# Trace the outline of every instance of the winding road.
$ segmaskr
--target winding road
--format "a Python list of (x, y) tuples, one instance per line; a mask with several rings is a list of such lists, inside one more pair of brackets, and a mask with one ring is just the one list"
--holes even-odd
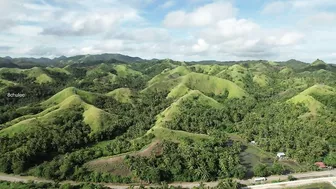
[[(293, 181), (274, 183), (264, 183), (257, 185), (252, 185), (256, 183), (252, 179), (246, 180), (236, 180), (239, 182), (246, 185), (245, 189), (275, 189), (287, 187), (294, 187), (316, 183), (320, 183), (327, 182), (331, 184), (336, 188), (336, 169), (333, 170), (321, 171), (301, 173), (291, 174), (299, 180)], [(0, 180), (12, 182), (26, 182), (30, 181), (41, 182), (52, 182), (54, 181), (34, 177), (28, 176), (23, 176), (4, 174), (0, 173)], [(177, 182), (169, 184), (171, 186), (181, 186), (184, 188), (192, 188), (196, 186), (199, 186), (199, 182)], [(97, 184), (101, 184), (106, 186), (110, 188), (121, 189), (127, 189), (130, 185), (115, 184), (105, 183), (95, 183)], [(277, 176), (271, 176), (267, 178), (267, 182), (282, 180), (282, 181), (287, 179), (287, 175), (281, 175)], [(214, 182), (204, 182), (205, 186), (214, 187), (220, 182), (216, 181)], [(68, 181), (64, 181), (60, 183), (62, 184), (69, 183), (74, 185), (82, 183), (80, 182)], [(155, 186), (154, 184), (149, 186)]]

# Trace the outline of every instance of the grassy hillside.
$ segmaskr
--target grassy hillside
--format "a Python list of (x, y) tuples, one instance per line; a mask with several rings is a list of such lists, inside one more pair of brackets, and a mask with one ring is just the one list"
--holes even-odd
[(209, 97), (204, 95), (204, 94), (197, 90), (191, 90), (186, 94), (173, 103), (164, 111), (159, 115), (157, 121), (155, 125), (158, 126), (162, 126), (164, 123), (165, 122), (170, 120), (174, 114), (178, 114), (179, 112), (179, 107), (182, 106), (185, 101), (193, 101), (193, 103), (200, 104), (209, 105), (209, 106), (217, 108), (223, 106), (215, 100)]
[(47, 107), (47, 106), (59, 104), (60, 103), (67, 99), (69, 97), (73, 95), (79, 95), (84, 101), (88, 103), (92, 103), (95, 98), (96, 100), (97, 96), (102, 96), (101, 94), (97, 94), (93, 93), (78, 89), (74, 87), (70, 87), (61, 91), (53, 96), (47, 100), (41, 103), (42, 105)]
[(336, 89), (326, 85), (317, 84), (305, 90), (299, 94), (288, 100), (288, 102), (290, 102), (296, 104), (302, 104), (309, 108), (310, 111), (315, 113), (324, 106), (324, 105), (313, 97), (311, 95), (317, 94), (318, 95), (324, 95), (326, 96), (331, 95), (335, 95), (336, 93)]
[(109, 96), (112, 96), (114, 98), (118, 101), (124, 103), (131, 103), (132, 101), (131, 97), (132, 95), (132, 91), (128, 88), (120, 88), (116, 89), (106, 94)]
[(181, 76), (187, 75), (187, 74), (191, 72), (187, 67), (183, 66), (179, 66), (171, 70), (165, 70), (160, 74), (152, 78), (148, 83), (148, 85), (153, 85), (155, 83), (166, 82), (164, 81), (175, 79)]
[(26, 71), (25, 71), (28, 76), (28, 77), (35, 78), (35, 80), (36, 82), (41, 84), (44, 83), (49, 83), (54, 81), (53, 78), (52, 78), (48, 75), (47, 74), (42, 68), (35, 67), (30, 69)]
[(124, 77), (137, 75), (141, 76), (142, 74), (143, 73), (134, 70), (130, 68), (126, 65), (117, 65), (113, 67), (115, 68), (114, 69), (117, 71), (117, 75), (121, 77)]
[(190, 90), (198, 90), (206, 94), (216, 95), (221, 96), (228, 92), (228, 98), (238, 98), (247, 97), (248, 95), (244, 90), (232, 82), (227, 80), (216, 77), (198, 73), (191, 72), (183, 76), (179, 76), (173, 77), (168, 80), (162, 79), (164, 81), (159, 81), (154, 83), (150, 85), (142, 92), (151, 91), (169, 90), (170, 92), (167, 97), (177, 98), (180, 97)]
[(254, 74), (253, 81), (253, 82), (257, 83), (259, 86), (264, 87), (268, 85), (270, 81), (268, 80), (270, 80), (266, 75), (262, 74), (256, 74), (255, 76)]
[(195, 65), (188, 67), (195, 72), (200, 73), (202, 73), (210, 75), (215, 75), (217, 74), (225, 69), (229, 68), (226, 66), (216, 65), (216, 64), (214, 65)]
[(249, 80), (251, 79), (251, 74), (248, 69), (240, 65), (235, 65), (231, 66), (227, 69), (222, 71), (215, 76), (222, 78), (227, 79), (234, 82), (235, 83), (239, 86), (244, 88)]
[(93, 133), (94, 133), (108, 125), (108, 120), (115, 119), (115, 116), (108, 113), (90, 104), (99, 94), (96, 94), (77, 89), (73, 87), (71, 87), (63, 90), (40, 104), (46, 109), (43, 111), (35, 115), (31, 115), (20, 117), (5, 124), (7, 127), (0, 131), (0, 135), (6, 135), (13, 136), (18, 133), (27, 132), (34, 129), (37, 125), (43, 125), (49, 122), (54, 119), (58, 115), (60, 111), (64, 111), (68, 109), (72, 109), (74, 107), (82, 107), (84, 110), (83, 117), (83, 121), (91, 127)]

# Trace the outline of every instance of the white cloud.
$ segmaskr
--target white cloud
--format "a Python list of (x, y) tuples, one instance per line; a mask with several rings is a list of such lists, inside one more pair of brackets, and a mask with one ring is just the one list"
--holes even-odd
[(297, 32), (288, 32), (278, 36), (268, 36), (265, 40), (268, 45), (285, 46), (291, 45), (295, 45), (304, 39), (304, 34)]
[(180, 28), (183, 27), (202, 27), (213, 24), (220, 20), (234, 17), (237, 11), (233, 6), (232, 4), (228, 2), (216, 1), (216, 2), (205, 5), (196, 9), (191, 12), (179, 11), (174, 11), (167, 14), (163, 22), (166, 27)]
[[(162, 8), (171, 8), (180, 1), (172, 0), (164, 1), (160, 9), (150, 10), (158, 3), (148, 6), (156, 0), (83, 0), (79, 1), (59, 0), (54, 0), (52, 5), (49, 1), (24, 0), (8, 1), (0, 1), (1, 10), (0, 15), (0, 55), (31, 56), (57, 56), (64, 55), (69, 56), (81, 54), (119, 53), (148, 58), (177, 58), (181, 60), (200, 59), (234, 60), (245, 59), (294, 58), (303, 59), (309, 57), (313, 59), (325, 57), (331, 59), (335, 48), (331, 42), (335, 40), (335, 13), (325, 7), (336, 5), (336, 0), (296, 0), (272, 1), (264, 6), (258, 4), (263, 9), (262, 13), (272, 14), (284, 12), (284, 15), (278, 14), (274, 21), (267, 24), (257, 16), (253, 17), (244, 17), (248, 14), (238, 14), (238, 9), (234, 7), (235, 0), (188, 0), (182, 10), (174, 10), (166, 15), (161, 15), (167, 11)], [(297, 25), (302, 18), (314, 27), (307, 29), (301, 25)], [(157, 24), (158, 18), (165, 18), (159, 21), (163, 25)], [(286, 23), (281, 23), (281, 18), (286, 18)], [(324, 31), (324, 33), (319, 33), (315, 31)]]
[(123, 30), (120, 32), (113, 32), (112, 34), (108, 34), (106, 38), (113, 38), (122, 39), (127, 41), (131, 41), (146, 42), (146, 43), (151, 42), (165, 42), (169, 40), (171, 40), (171, 36), (167, 30), (162, 28), (149, 27), (147, 28), (138, 28), (130, 30)]
[(33, 37), (39, 35), (40, 31), (41, 33), (43, 29), (41, 27), (35, 26), (23, 25), (19, 25), (14, 27), (13, 27), (8, 30), (8, 32), (12, 35), (16, 35), (22, 37)]
[(234, 18), (233, 19), (229, 19), (220, 21), (217, 23), (217, 26), (214, 32), (218, 32), (219, 34), (220, 35), (224, 37), (237, 37), (247, 35), (259, 30), (259, 25), (251, 21), (244, 19), (240, 19), (238, 20)]
[(316, 10), (322, 8), (326, 8), (334, 6), (336, 6), (336, 1), (334, 0), (278, 0), (276, 1), (270, 1), (266, 3), (262, 10), (262, 13), (267, 14), (277, 14), (290, 11), (311, 12), (312, 10)]
[(91, 12), (90, 14), (81, 12), (75, 12), (69, 13), (65, 15), (60, 18), (61, 23), (59, 23), (55, 26), (45, 28), (42, 34), (46, 35), (67, 36), (95, 35), (101, 33), (110, 31), (114, 29), (119, 25), (124, 22), (137, 20), (140, 18), (137, 13), (137, 11), (131, 8), (126, 9), (112, 9), (107, 12)]
[[(305, 24), (307, 25), (314, 26), (323, 24), (332, 24), (336, 23), (336, 13), (330, 12), (320, 12), (316, 14), (309, 17), (305, 20)], [(331, 25), (327, 25), (329, 26)]]
[(271, 2), (265, 5), (262, 11), (262, 13), (267, 14), (278, 14), (284, 12), (289, 5), (289, 3), (284, 1), (273, 1), (275, 2)]
[(204, 39), (198, 39), (197, 44), (195, 44), (192, 46), (192, 50), (195, 52), (200, 53), (198, 52), (203, 52), (207, 50), (208, 50), (209, 46), (210, 45), (206, 43)]
[(306, 9), (324, 7), (336, 6), (336, 1), (334, 0), (291, 0), (293, 1), (289, 1), (294, 8), (302, 9)]
[(161, 7), (166, 9), (171, 7), (175, 5), (177, 3), (173, 0), (169, 0), (167, 1), (161, 5)]

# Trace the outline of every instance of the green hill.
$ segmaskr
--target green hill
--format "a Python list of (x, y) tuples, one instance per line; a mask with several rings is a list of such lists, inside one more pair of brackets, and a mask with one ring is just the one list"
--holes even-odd
[(70, 87), (61, 91), (53, 96), (47, 100), (41, 103), (44, 106), (49, 106), (58, 104), (62, 102), (69, 97), (73, 95), (79, 95), (84, 101), (88, 103), (92, 103), (97, 97), (98, 96), (102, 96), (102, 95), (81, 90), (74, 87)]
[(184, 66), (179, 66), (171, 70), (164, 70), (163, 72), (156, 76), (151, 79), (148, 83), (148, 85), (151, 85), (158, 82), (166, 82), (164, 81), (175, 79), (181, 76), (187, 75), (188, 74), (192, 72), (186, 67)]
[(311, 65), (312, 66), (327, 66), (327, 64), (322, 60), (318, 59), (314, 61)]
[[(151, 128), (147, 133), (147, 134), (151, 133), (155, 134), (158, 138), (165, 139), (169, 139), (169, 136), (172, 137), (170, 133), (171, 132), (176, 134), (179, 136), (174, 136), (173, 138), (177, 139), (178, 137), (185, 138), (183, 137), (190, 138), (188, 137), (195, 135), (192, 133), (190, 133), (182, 131), (179, 132), (164, 128), (164, 124), (169, 121), (175, 116), (179, 114), (179, 110), (182, 105), (187, 101), (199, 104), (207, 105), (215, 108), (219, 108), (222, 106), (220, 103), (213, 99), (205, 95), (201, 92), (197, 90), (192, 90), (188, 92), (188, 93), (181, 97), (173, 103), (166, 109), (157, 116), (157, 119), (154, 127)], [(203, 135), (195, 134), (197, 138), (201, 137), (202, 138), (206, 137), (206, 135)]]
[(35, 78), (36, 82), (40, 84), (45, 83), (49, 83), (54, 81), (53, 78), (52, 78), (41, 68), (35, 67), (25, 71), (28, 76), (28, 77)]
[(250, 78), (251, 80), (251, 75), (247, 68), (244, 67), (240, 65), (236, 64), (236, 65), (231, 66), (227, 69), (222, 71), (216, 75), (218, 77), (229, 80), (233, 82), (239, 86), (244, 88), (245, 86), (246, 88), (246, 83)]
[(253, 81), (253, 82), (257, 83), (259, 86), (264, 87), (268, 85), (270, 81), (270, 80), (266, 75), (262, 74), (256, 74), (255, 76), (254, 74)]
[(142, 76), (142, 73), (134, 70), (130, 68), (128, 67), (130, 66), (124, 65), (117, 65), (113, 67), (115, 68), (114, 69), (117, 71), (117, 75), (121, 77), (133, 76), (137, 75)]
[(197, 64), (199, 65), (194, 65), (189, 67), (193, 72), (202, 73), (210, 75), (215, 75), (222, 71), (222, 70), (227, 69), (227, 66), (213, 65), (201, 65)]
[(82, 98), (82, 94), (85, 99), (89, 98), (86, 96), (88, 93), (83, 91), (77, 90), (79, 92), (76, 94), (76, 88), (69, 88), (64, 90), (42, 103), (46, 107), (45, 111), (35, 115), (25, 116), (21, 117), (6, 124), (7, 125), (11, 125), (0, 131), (0, 135), (6, 135), (13, 136), (18, 133), (29, 132), (33, 132), (37, 125), (42, 125), (47, 124), (56, 118), (60, 111), (65, 111), (72, 108), (77, 107), (81, 107), (84, 109), (83, 116), (83, 121), (91, 127), (92, 131), (91, 133), (94, 133), (108, 126), (108, 120), (115, 119), (115, 116), (104, 111), (92, 105), (85, 102)]
[(315, 113), (325, 105), (323, 104), (314, 98), (312, 95), (316, 94), (317, 95), (327, 95), (325, 96), (331, 95), (335, 95), (336, 93), (336, 89), (333, 88), (329, 86), (323, 85), (317, 84), (319, 85), (315, 85), (305, 90), (299, 94), (288, 100), (288, 102), (290, 102), (296, 104), (302, 104), (309, 108), (310, 111), (314, 113)]
[(128, 88), (119, 88), (117, 89), (116, 89), (108, 93), (107, 92), (107, 96), (111, 96), (117, 100), (118, 101), (124, 103), (131, 103), (132, 101), (131, 97), (132, 95), (132, 91)]
[(214, 95), (223, 95), (228, 92), (228, 98), (240, 98), (248, 96), (246, 92), (234, 83), (230, 81), (216, 77), (203, 74), (190, 72), (192, 73), (182, 76), (175, 75), (177, 76), (170, 79), (156, 82), (144, 89), (143, 92), (150, 91), (160, 91), (169, 90), (170, 92), (167, 97), (177, 98), (180, 97), (190, 90), (198, 90), (205, 94)]
[(282, 69), (281, 69), (279, 73), (281, 74), (285, 74), (285, 75), (294, 73), (294, 70), (292, 68), (286, 67)]

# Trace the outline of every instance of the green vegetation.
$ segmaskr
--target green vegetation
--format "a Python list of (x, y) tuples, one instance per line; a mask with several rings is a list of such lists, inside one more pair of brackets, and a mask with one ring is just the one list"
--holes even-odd
[(112, 96), (114, 98), (118, 101), (124, 103), (131, 103), (132, 101), (131, 99), (132, 95), (132, 91), (128, 88), (118, 88), (120, 89), (116, 89), (112, 91), (107, 94), (108, 96)]
[(108, 189), (108, 187), (105, 187), (101, 185), (98, 185), (86, 183), (76, 185), (64, 184), (45, 183), (40, 183), (30, 182), (26, 183), (20, 182), (10, 182), (0, 181), (0, 189), (81, 189), (85, 188), (86, 189)]
[[(283, 173), (315, 170), (314, 162), (322, 161), (329, 166), (336, 166), (336, 118), (336, 69), (320, 60), (309, 65), (295, 60), (284, 62), (255, 61), (233, 62), (180, 62), (167, 59), (163, 60), (144, 60), (132, 57), (105, 54), (69, 57), (63, 57), (50, 61), (48, 66), (27, 65), (22, 68), (22, 58), (19, 65), (15, 59), (5, 63), (6, 68), (0, 68), (0, 116), (0, 172), (19, 174), (46, 178), (57, 181), (70, 180), (85, 182), (130, 183), (155, 183), (179, 181), (207, 181), (225, 179), (218, 187), (238, 188), (238, 184), (232, 181), (236, 178), (249, 178), (257, 176), (279, 175)], [(280, 160), (276, 158), (276, 152), (284, 152), (289, 159)], [(8, 93), (26, 94), (24, 98), (7, 97)], [(55, 184), (47, 187), (61, 188)], [(33, 182), (27, 187), (36, 187)], [(0, 183), (7, 187), (9, 183)]]

